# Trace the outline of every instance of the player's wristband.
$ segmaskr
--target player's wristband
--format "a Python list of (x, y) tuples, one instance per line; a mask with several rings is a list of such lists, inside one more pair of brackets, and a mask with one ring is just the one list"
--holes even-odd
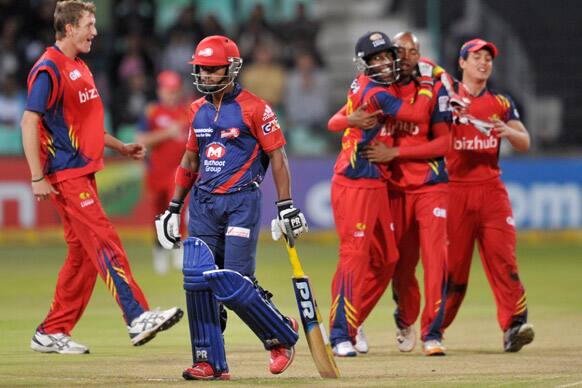
[(200, 174), (187, 169), (181, 166), (178, 166), (175, 177), (175, 183), (189, 191)]
[(183, 205), (183, 202), (180, 202), (176, 200), (172, 200), (169, 204), (168, 209), (169, 212), (173, 214), (179, 214)]
[(32, 184), (33, 183), (36, 183), (41, 181), (44, 180), (45, 176), (43, 175), (39, 178), (35, 179), (31, 179)]

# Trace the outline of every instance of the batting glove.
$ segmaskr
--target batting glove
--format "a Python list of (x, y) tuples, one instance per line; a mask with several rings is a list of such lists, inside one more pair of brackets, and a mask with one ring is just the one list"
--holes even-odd
[(180, 232), (180, 213), (183, 204), (181, 202), (171, 201), (167, 209), (163, 214), (156, 216), (155, 223), (156, 231), (158, 240), (161, 246), (166, 249), (176, 249), (180, 247), (180, 241), (181, 237)]
[(272, 221), (271, 228), (273, 240), (277, 240), (284, 235), (292, 247), (295, 238), (308, 231), (308, 226), (304, 214), (298, 209), (294, 207), (292, 199), (287, 199), (276, 202), (278, 213), (278, 218)]

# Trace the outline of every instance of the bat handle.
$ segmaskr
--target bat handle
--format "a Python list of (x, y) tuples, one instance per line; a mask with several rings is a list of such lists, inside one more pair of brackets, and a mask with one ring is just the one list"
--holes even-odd
[(285, 237), (287, 242), (287, 245), (291, 248), (293, 248), (295, 246), (295, 242), (292, 229), (290, 225), (290, 224), (289, 220), (285, 219), (284, 222), (285, 227), (286, 231)]

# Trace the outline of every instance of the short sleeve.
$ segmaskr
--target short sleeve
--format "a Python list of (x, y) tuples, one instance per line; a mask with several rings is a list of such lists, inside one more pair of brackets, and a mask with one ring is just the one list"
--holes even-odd
[(436, 96), (433, 100), (433, 105), (431, 113), (431, 125), (444, 122), (449, 124), (452, 120), (452, 116), (451, 111), (449, 107), (449, 96), (445, 88), (439, 82), (435, 95)]
[(507, 118), (506, 121), (516, 120), (520, 120), (520, 115), (516, 106), (512, 98), (508, 96), (505, 96), (505, 98), (508, 102), (508, 105), (505, 116)]
[(264, 152), (270, 152), (285, 145), (285, 139), (279, 124), (277, 116), (270, 106), (260, 99), (256, 104), (256, 105), (251, 117), (252, 123), (251, 131), (259, 143)]
[(46, 71), (40, 71), (37, 75), (32, 84), (29, 91), (26, 103), (25, 110), (36, 112), (40, 114), (45, 114), (51, 93), (52, 85), (51, 79), (49, 75)]

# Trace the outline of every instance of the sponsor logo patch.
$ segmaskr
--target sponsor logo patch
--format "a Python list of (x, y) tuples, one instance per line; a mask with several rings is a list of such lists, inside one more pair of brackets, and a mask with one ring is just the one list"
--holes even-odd
[(433, 209), (433, 215), (436, 217), (442, 218), (446, 218), (447, 214), (446, 209), (436, 207), (436, 208)]
[(365, 235), (366, 226), (364, 223), (360, 222), (356, 224), (356, 230), (354, 233), (354, 237), (359, 238), (363, 238)]
[(221, 138), (233, 139), (234, 138), (238, 137), (240, 133), (240, 131), (238, 128), (234, 128), (234, 127), (226, 130), (222, 130), (221, 133)]
[(269, 105), (265, 105), (265, 108), (262, 119), (264, 121), (266, 121), (275, 116), (274, 113)]
[(232, 226), (228, 226), (226, 233), (226, 236), (233, 236), (245, 238), (250, 238), (250, 229), (248, 228), (238, 227)]
[(85, 88), (84, 91), (79, 91), (78, 90), (80, 103), (84, 103), (90, 100), (95, 99), (100, 97), (96, 88), (89, 89)]
[(454, 139), (454, 149), (459, 150), (479, 150), (492, 149), (497, 148), (499, 143), (497, 138), (491, 136), (485, 139), (479, 136), (475, 136), (472, 140), (465, 137)]
[(82, 192), (78, 195), (81, 200), (80, 204), (81, 208), (83, 208), (91, 205), (94, 204), (94, 200), (89, 192)]
[(194, 132), (195, 132), (197, 138), (202, 137), (211, 137), (214, 130), (213, 128), (194, 128)]
[(225, 154), (226, 150), (226, 149), (221, 143), (215, 142), (211, 142), (206, 148), (206, 157), (211, 160), (217, 160), (223, 158)]
[(204, 49), (203, 49), (198, 52), (198, 56), (207, 57), (209, 57), (213, 55), (213, 49), (209, 47), (208, 47)]
[(82, 76), (79, 70), (77, 69), (75, 69), (69, 73), (69, 75), (70, 79), (74, 81), (78, 79)]
[(438, 100), (439, 112), (446, 112), (449, 110), (449, 106), (448, 102), (449, 100), (449, 96), (443, 95), (444, 96), (439, 96)]
[(507, 224), (512, 226), (515, 227), (515, 221), (513, 217), (512, 216), (508, 216), (506, 219), (506, 222)]
[(267, 135), (276, 131), (280, 128), (277, 120), (276, 118), (262, 125), (262, 129), (264, 134)]

